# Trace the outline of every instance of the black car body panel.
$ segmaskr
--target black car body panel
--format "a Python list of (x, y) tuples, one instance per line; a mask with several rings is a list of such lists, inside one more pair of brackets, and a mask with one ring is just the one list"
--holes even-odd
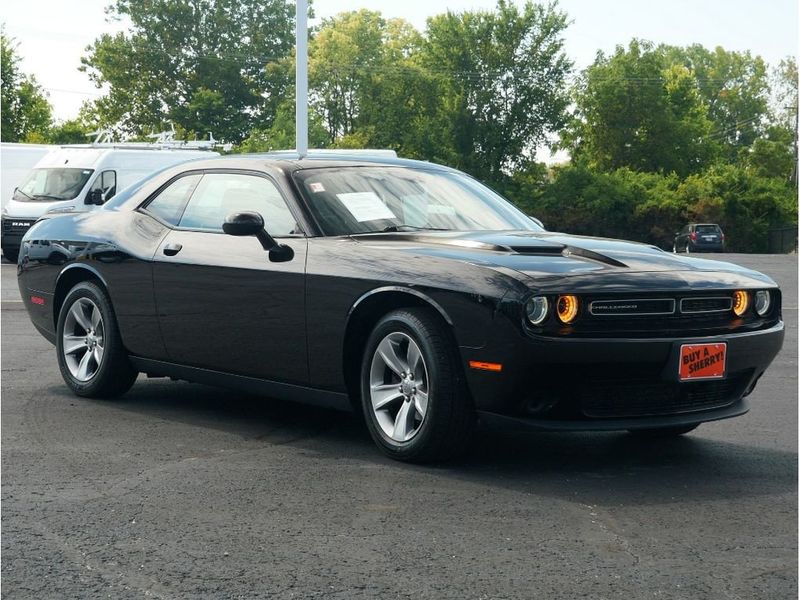
[[(324, 237), (292, 175), (307, 168), (380, 164), (447, 171), (444, 167), (404, 160), (275, 160), (257, 156), (192, 162), (192, 172), (259, 172), (277, 182), (302, 231), (278, 240), (293, 250), (292, 260), (273, 263), (254, 238), (174, 228), (142, 209), (148, 199), (189, 166), (170, 168), (127, 195), (123, 193), (96, 212), (44, 216), (25, 234), (18, 269), (20, 291), (33, 323), (43, 335), (53, 342), (60, 303), (73, 283), (89, 277), (100, 280), (111, 297), (124, 345), (141, 371), (342, 407), (356, 394), (353, 383), (361, 358), (359, 345), (376, 316), (401, 305), (431, 306), (449, 326), (474, 406), (487, 422), (548, 429), (630, 429), (668, 423), (694, 423), (737, 415), (748, 409), (743, 399), (779, 351), (783, 338), (779, 289), (767, 275), (727, 263), (676, 256), (649, 245), (539, 231), (397, 232)], [(669, 306), (705, 306), (709, 298), (727, 298), (736, 290), (770, 290), (774, 303), (765, 318), (750, 314), (738, 319), (729, 312), (691, 313), (676, 308), (670, 315), (590, 315), (590, 303), (634, 298), (666, 302)], [(679, 383), (677, 379), (677, 353), (681, 343), (718, 342), (728, 345), (728, 371), (723, 381)], [(582, 297), (581, 317), (572, 325), (533, 326), (524, 319), (524, 304), (533, 294), (553, 296), (568, 293)], [(502, 364), (501, 372), (471, 369), (470, 361)], [(164, 252), (166, 246), (181, 248), (173, 257)]]

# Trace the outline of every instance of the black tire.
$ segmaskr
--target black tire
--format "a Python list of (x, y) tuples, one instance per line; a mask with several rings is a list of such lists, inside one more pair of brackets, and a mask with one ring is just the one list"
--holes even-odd
[(630, 430), (629, 433), (635, 437), (639, 438), (660, 439), (681, 436), (694, 430), (700, 425), (698, 424), (691, 425), (641, 429)]
[(16, 263), (18, 262), (19, 250), (11, 250), (3, 249), (3, 255), (9, 262)]
[[(365, 421), (371, 436), (376, 444), (387, 456), (400, 461), (420, 463), (446, 460), (457, 456), (464, 452), (469, 445), (473, 433), (475, 420), (474, 411), (468, 395), (456, 349), (446, 326), (432, 309), (409, 308), (394, 311), (386, 315), (376, 324), (365, 346), (361, 368), (361, 402)], [(419, 348), (428, 376), (428, 396), (426, 412), (418, 430), (408, 441), (400, 442), (393, 440), (383, 431), (373, 410), (370, 392), (370, 374), (373, 357), (381, 341), (392, 332), (404, 334), (413, 340)]]
[[(91, 398), (112, 398), (123, 394), (129, 390), (135, 381), (138, 374), (131, 364), (121, 339), (112, 305), (105, 290), (94, 282), (81, 282), (71, 289), (61, 307), (58, 318), (56, 348), (59, 367), (64, 381), (76, 395)], [(64, 353), (64, 332), (68, 314), (72, 307), (82, 298), (88, 299), (98, 307), (103, 322), (103, 355), (90, 379), (82, 381), (72, 375)]]

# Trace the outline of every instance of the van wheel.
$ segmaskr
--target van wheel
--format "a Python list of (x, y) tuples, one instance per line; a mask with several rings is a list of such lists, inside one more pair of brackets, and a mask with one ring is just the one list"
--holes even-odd
[(361, 391), (362, 407), (369, 432), (380, 449), (391, 458), (411, 462), (430, 462), (454, 457), (466, 449), (470, 441), (474, 423), (474, 412), (468, 398), (456, 351), (444, 324), (430, 309), (410, 308), (390, 312), (378, 322), (367, 342), (361, 367)]
[(58, 363), (63, 379), (76, 395), (93, 398), (109, 398), (123, 394), (132, 386), (138, 374), (131, 364), (122, 343), (112, 305), (105, 291), (93, 282), (82, 282), (73, 287), (67, 296), (59, 313), (56, 342)]

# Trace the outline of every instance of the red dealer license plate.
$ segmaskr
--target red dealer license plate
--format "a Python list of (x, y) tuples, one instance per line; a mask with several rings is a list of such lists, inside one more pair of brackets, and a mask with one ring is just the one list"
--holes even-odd
[(715, 343), (713, 344), (683, 344), (680, 349), (679, 372), (679, 380), (684, 381), (706, 379), (717, 379), (725, 377), (727, 343)]

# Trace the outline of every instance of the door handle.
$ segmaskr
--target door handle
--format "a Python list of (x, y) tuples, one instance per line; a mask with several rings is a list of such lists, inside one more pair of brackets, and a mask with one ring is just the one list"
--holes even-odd
[(167, 256), (174, 256), (182, 250), (182, 245), (178, 243), (171, 243), (164, 246), (163, 250), (163, 254)]

